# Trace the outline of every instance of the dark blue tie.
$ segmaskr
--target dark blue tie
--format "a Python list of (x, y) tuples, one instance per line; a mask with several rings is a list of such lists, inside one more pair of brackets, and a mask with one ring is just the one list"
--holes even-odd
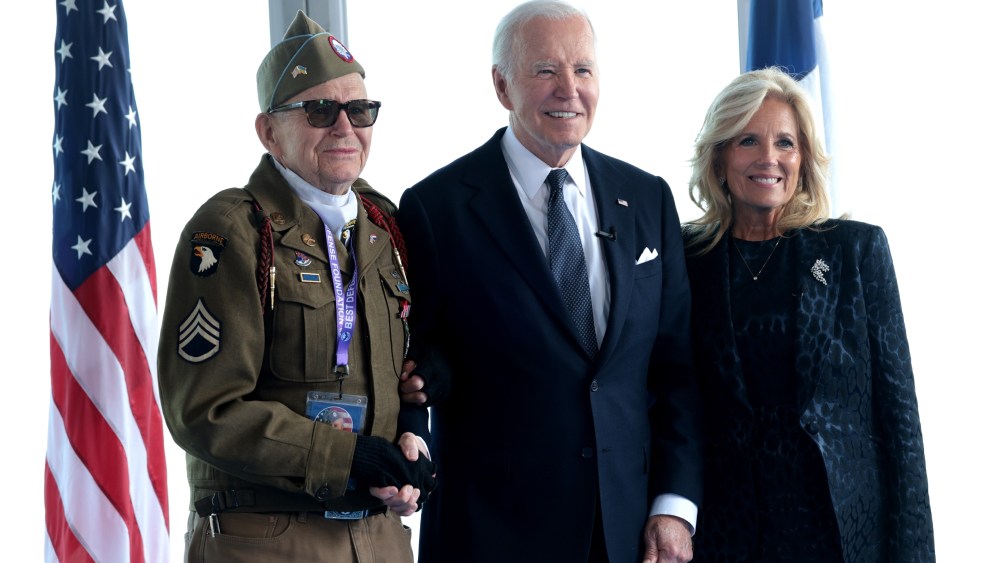
[(576, 223), (570, 213), (563, 197), (563, 184), (568, 174), (563, 168), (552, 169), (546, 180), (550, 188), (548, 203), (548, 226), (549, 264), (562, 298), (581, 343), (592, 359), (598, 350), (593, 318), (592, 304), (585, 257)]

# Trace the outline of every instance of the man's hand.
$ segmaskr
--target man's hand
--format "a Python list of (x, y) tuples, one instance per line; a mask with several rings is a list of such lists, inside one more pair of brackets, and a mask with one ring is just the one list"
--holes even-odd
[[(371, 495), (382, 500), (387, 507), (401, 516), (410, 516), (420, 508), (420, 501), (421, 491), (409, 484), (405, 484), (401, 489), (394, 486), (378, 487), (370, 487), (369, 491)], [(429, 452), (424, 441), (411, 432), (406, 432), (400, 437), (398, 444), (405, 458), (409, 461), (416, 462), (422, 452), (429, 460)]]
[(426, 444), (423, 439), (410, 432), (404, 432), (400, 438), (398, 444), (404, 456), (407, 460), (415, 462), (419, 459), (419, 454), (423, 453), (426, 458), (430, 459), (430, 455)]
[(643, 563), (688, 563), (693, 557), (693, 551), (691, 533), (686, 522), (677, 517), (665, 515), (653, 515), (647, 522), (644, 532), (645, 549)]
[(411, 358), (404, 361), (399, 379), (400, 379), (399, 389), (401, 400), (412, 404), (421, 405), (427, 402), (428, 397), (424, 390), (425, 383), (422, 377), (412, 373), (416, 368), (416, 364)]
[[(434, 475), (436, 471), (434, 464), (424, 455), (418, 455), (416, 460), (407, 459), (402, 448), (381, 437), (375, 436), (357, 435), (354, 452), (349, 475), (360, 485), (381, 488), (393, 486), (399, 489), (409, 484), (428, 493), (433, 490), (435, 483)], [(407, 446), (408, 451), (412, 454), (412, 446)]]
[(391, 486), (379, 488), (375, 487), (371, 487), (369, 491), (371, 495), (382, 500), (389, 510), (397, 513), (401, 516), (409, 516), (415, 513), (419, 509), (420, 505), (418, 502), (421, 492), (417, 489), (410, 485), (404, 485), (401, 489)]

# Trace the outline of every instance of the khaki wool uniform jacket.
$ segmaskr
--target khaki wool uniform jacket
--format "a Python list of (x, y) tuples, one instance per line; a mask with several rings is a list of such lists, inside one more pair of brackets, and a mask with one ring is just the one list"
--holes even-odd
[[(175, 441), (186, 451), (192, 511), (197, 501), (223, 491), (239, 491), (229, 495), (229, 509), (246, 512), (349, 510), (377, 505), (365, 490), (346, 496), (356, 434), (312, 421), (306, 414), (307, 393), (315, 391), (367, 396), (368, 404), (363, 433), (396, 441), (399, 410), (398, 379), (404, 352), (404, 328), (399, 317), (400, 299), (409, 297), (391, 253), (390, 234), (370, 221), (359, 201), (357, 226), (354, 231), (358, 278), (357, 323), (349, 350), (349, 375), (340, 383), (336, 374), (336, 306), (322, 220), (293, 192), (265, 154), (245, 189), (227, 189), (210, 198), (193, 216), (180, 236), (171, 269), (159, 349), (159, 384), (166, 423)], [(269, 218), (273, 232), (274, 304), (263, 311), (257, 277), (261, 238), (253, 198)], [(390, 215), (396, 207), (360, 179), (353, 187)], [(345, 288), (350, 280), (349, 256), (344, 245), (336, 244)]]

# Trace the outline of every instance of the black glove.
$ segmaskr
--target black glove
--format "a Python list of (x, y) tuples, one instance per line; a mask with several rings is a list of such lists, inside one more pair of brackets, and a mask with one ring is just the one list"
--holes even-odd
[(421, 377), (424, 382), (423, 392), (427, 395), (427, 401), (422, 406), (427, 407), (441, 403), (450, 394), (451, 386), (451, 372), (447, 363), (442, 358), (442, 354), (435, 349), (423, 349), (414, 344), (411, 350), (410, 358), (417, 362), (413, 375)]
[(359, 484), (368, 487), (378, 487), (393, 486), (400, 488), (409, 484), (421, 490), (421, 498), (425, 498), (433, 489), (435, 485), (434, 474), (436, 470), (435, 465), (421, 452), (416, 462), (407, 460), (398, 446), (381, 437), (360, 435), (357, 438), (350, 474)]

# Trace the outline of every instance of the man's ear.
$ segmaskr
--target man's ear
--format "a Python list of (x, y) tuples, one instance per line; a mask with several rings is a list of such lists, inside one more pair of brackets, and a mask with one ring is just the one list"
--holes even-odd
[(259, 113), (255, 121), (255, 127), (259, 139), (266, 151), (276, 157), (280, 157), (280, 147), (277, 141), (275, 133), (274, 122), (271, 115), (263, 113)]
[(495, 65), (492, 69), (492, 75), (495, 91), (499, 101), (508, 110), (513, 110), (513, 105), (507, 93), (509, 84), (507, 80), (498, 69)]

